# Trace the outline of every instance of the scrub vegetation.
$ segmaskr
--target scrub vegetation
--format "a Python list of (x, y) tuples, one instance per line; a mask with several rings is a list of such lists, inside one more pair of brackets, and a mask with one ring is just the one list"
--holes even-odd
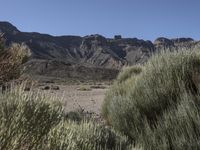
[[(129, 137), (137, 145), (138, 145), (144, 149), (162, 150), (166, 150), (200, 149), (199, 141), (200, 129), (200, 99), (199, 95), (200, 63), (200, 52), (197, 50), (186, 50), (188, 51), (170, 52), (163, 52), (154, 56), (145, 64), (141, 67), (131, 67), (119, 74), (118, 79), (107, 94), (102, 109), (102, 113), (108, 124), (112, 126), (117, 130)], [(140, 71), (135, 71), (136, 69)]]
[[(199, 93), (200, 71), (200, 52), (198, 50), (188, 50), (172, 52), (162, 52), (153, 56), (146, 64), (124, 68), (115, 81), (106, 95), (102, 108), (102, 115), (106, 123), (98, 122), (92, 119), (85, 119), (82, 115), (77, 112), (71, 112), (66, 116), (66, 108), (63, 107), (60, 100), (40, 90), (25, 90), (26, 85), (13, 85), (0, 93), (0, 150), (81, 150), (144, 150), (177, 150), (200, 149), (200, 97)], [(20, 76), (22, 64), (26, 62), (30, 55), (28, 46), (21, 44), (13, 44), (9, 47), (5, 47), (1, 36), (0, 45), (0, 67), (1, 71), (0, 76), (0, 85), (3, 86), (7, 82)]]

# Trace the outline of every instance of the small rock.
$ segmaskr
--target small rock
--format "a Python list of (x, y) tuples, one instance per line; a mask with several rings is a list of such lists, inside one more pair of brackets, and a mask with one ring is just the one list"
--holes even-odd
[(60, 90), (59, 86), (51, 86), (51, 90)]
[(50, 90), (50, 86), (45, 86), (41, 89), (44, 90)]

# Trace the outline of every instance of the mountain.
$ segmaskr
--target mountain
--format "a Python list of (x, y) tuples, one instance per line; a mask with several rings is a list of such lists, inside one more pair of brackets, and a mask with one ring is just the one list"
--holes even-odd
[(23, 43), (28, 46), (31, 52), (31, 55), (28, 61), (24, 66), (26, 67), (25, 73), (33, 75), (37, 75), (44, 76), (62, 78), (71, 78), (87, 80), (93, 79), (96, 80), (106, 80), (113, 79), (121, 68), (125, 65), (132, 65), (146, 62), (151, 55), (158, 51), (163, 49), (167, 49), (190, 48), (195, 47), (200, 45), (200, 41), (195, 41), (190, 38), (180, 38), (174, 39), (160, 38), (156, 39), (154, 43), (150, 41), (141, 40), (136, 38), (123, 38), (119, 35), (117, 35), (113, 38), (106, 38), (98, 34), (81, 37), (79, 36), (53, 36), (46, 34), (42, 34), (34, 32), (30, 33), (26, 32), (21, 32), (14, 26), (8, 22), (0, 22), (0, 33), (4, 33), (4, 37), (6, 40), (6, 45), (8, 46), (12, 43)]

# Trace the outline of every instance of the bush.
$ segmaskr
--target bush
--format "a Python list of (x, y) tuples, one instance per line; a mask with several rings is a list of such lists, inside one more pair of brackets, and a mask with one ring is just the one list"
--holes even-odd
[(91, 91), (92, 89), (91, 88), (86, 86), (83, 86), (76, 89), (79, 91)]
[(14, 43), (8, 48), (3, 48), (0, 52), (0, 71), (1, 69), (0, 76), (0, 84), (4, 83), (2, 82), (7, 82), (13, 79), (15, 79), (19, 77), (21, 73), (20, 65), (26, 62), (27, 61), (29, 56), (31, 55), (30, 52), (29, 48), (26, 45), (22, 44), (18, 44)]
[[(118, 75), (117, 79), (114, 83), (112, 87), (109, 92), (106, 93), (106, 96), (102, 106), (102, 115), (107, 122), (107, 124), (111, 124), (110, 114), (109, 113), (110, 105), (111, 101), (117, 97), (122, 97), (127, 95), (127, 92), (130, 92), (126, 89), (131, 89), (133, 85), (132, 84), (134, 83), (138, 76), (142, 71), (142, 66), (138, 66), (140, 65), (136, 66), (135, 66), (124, 68), (120, 74)], [(123, 112), (123, 110), (118, 110), (121, 112)]]
[(129, 144), (128, 146), (127, 138), (121, 136), (115, 132), (113, 130), (100, 125), (98, 125), (92, 122), (82, 122), (81, 124), (77, 124), (72, 122), (62, 122), (57, 126), (53, 129), (51, 131), (49, 134), (48, 139), (48, 144), (42, 149), (48, 149), (69, 150), (94, 150), (94, 149), (98, 150), (102, 149), (109, 150), (121, 149), (125, 150), (130, 148)]
[[(165, 150), (173, 149), (178, 150), (185, 150), (200, 149), (200, 127), (199, 129), (200, 123), (200, 105), (193, 101), (193, 99), (191, 102), (192, 95), (189, 95), (185, 94), (183, 95), (182, 96), (182, 100), (179, 105), (175, 108), (171, 108), (171, 111), (169, 111), (163, 115), (163, 120), (158, 122), (158, 125), (154, 128), (147, 127), (145, 132), (149, 134), (147, 134), (142, 138), (141, 142), (144, 146), (146, 149)], [(200, 101), (199, 97), (195, 100)]]
[(23, 91), (23, 87), (16, 89), (0, 95), (0, 134), (0, 139), (1, 143), (0, 148), (2, 150), (10, 149), (8, 150), (21, 149), (37, 149), (40, 144), (39, 144), (53, 126), (57, 125), (60, 121), (62, 117), (62, 109), (61, 105), (53, 103), (49, 100), (48, 102), (46, 97), (38, 93), (26, 92), (25, 94)]
[(131, 77), (135, 75), (137, 75), (141, 73), (142, 71), (142, 66), (140, 65), (134, 65), (136, 66), (127, 67), (123, 68), (122, 73), (121, 71), (117, 78), (117, 82), (121, 83), (125, 81)]
[[(198, 126), (200, 121), (199, 116), (199, 89), (198, 85), (200, 69), (200, 55), (198, 51), (182, 51), (178, 52), (164, 52), (158, 55), (153, 56), (144, 66), (141, 73), (136, 76), (133, 75), (122, 82), (116, 82), (107, 95), (103, 107), (102, 113), (105, 119), (118, 130), (130, 137), (137, 144), (142, 145), (146, 149), (185, 149), (190, 148), (199, 149), (198, 139), (199, 132)], [(182, 115), (180, 112), (188, 110), (182, 121)]]
[[(116, 147), (120, 150), (121, 149), (129, 149), (128, 144), (127, 138), (119, 134), (112, 129), (108, 128), (104, 126), (90, 121), (84, 122), (80, 120), (76, 121), (77, 117), (76, 114), (72, 114), (70, 118), (66, 119), (65, 116), (64, 110), (60, 103), (52, 97), (48, 97), (47, 95), (37, 92), (29, 91), (24, 92), (24, 86), (16, 87), (12, 86), (10, 91), (7, 91), (3, 93), (0, 93), (0, 139), (1, 143), (0, 146), (0, 150), (22, 150), (26, 149), (33, 150), (77, 150), (81, 149), (85, 150), (102, 149), (115, 149)], [(75, 119), (75, 122), (69, 121), (69, 119)]]
[(75, 111), (71, 111), (66, 114), (65, 117), (66, 120), (70, 120), (75, 122), (79, 122), (83, 120), (84, 116), (84, 115), (81, 111), (77, 110)]

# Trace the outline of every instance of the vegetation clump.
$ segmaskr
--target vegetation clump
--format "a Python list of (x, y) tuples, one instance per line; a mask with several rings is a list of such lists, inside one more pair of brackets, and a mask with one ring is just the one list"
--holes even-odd
[[(102, 113), (107, 122), (115, 128), (126, 135), (135, 142), (136, 145), (140, 145), (145, 149), (167, 149), (199, 149), (200, 131), (199, 124), (200, 126), (200, 99), (199, 95), (200, 63), (200, 54), (197, 50), (191, 51), (170, 52), (163, 52), (152, 57), (142, 68), (140, 73), (136, 74), (131, 74), (131, 71), (127, 71), (123, 72), (119, 75), (118, 79), (106, 96), (102, 111)], [(125, 73), (126, 80), (120, 80)]]
[(1, 41), (3, 41), (1, 38), (0, 43), (0, 71), (1, 69), (0, 76), (0, 84), (2, 84), (9, 81), (13, 79), (17, 79), (20, 75), (22, 70), (20, 67), (20, 65), (21, 65), (27, 61), (31, 54), (29, 48), (24, 44), (18, 44), (14, 43), (9, 46), (10, 47), (5, 48), (4, 46), (4, 42)]
[(122, 72), (118, 75), (117, 80), (117, 82), (121, 83), (125, 81), (130, 78), (130, 77), (135, 76), (141, 73), (142, 71), (142, 66), (140, 65), (134, 65), (136, 66), (131, 66), (123, 68)]
[(1, 143), (0, 146), (0, 150), (24, 150), (22, 149), (36, 150), (40, 149), (45, 150), (91, 150), (95, 149), (100, 150), (115, 149), (124, 150), (130, 150), (128, 139), (112, 129), (100, 124), (96, 123), (92, 121), (76, 120), (77, 116), (76, 115), (71, 118), (66, 119), (65, 113), (61, 103), (57, 101), (54, 97), (50, 97), (40, 92), (24, 91), (24, 86), (21, 85), (20, 87), (11, 87), (11, 90), (0, 94), (0, 139)]
[(47, 149), (52, 149), (73, 150), (95, 150), (93, 149), (99, 150), (103, 149), (104, 150), (129, 150), (131, 147), (127, 141), (127, 138), (122, 136), (111, 129), (93, 122), (83, 122), (79, 124), (77, 124), (73, 122), (61, 122), (60, 124), (50, 131), (48, 138), (48, 142)]
[(10, 90), (0, 95), (0, 134), (0, 139), (1, 143), (0, 146), (0, 150), (6, 150), (35, 149), (39, 149), (42, 143), (49, 131), (61, 121), (62, 117), (62, 108), (60, 104), (54, 103), (47, 97), (39, 93), (28, 92), (24, 92), (24, 87), (14, 89), (14, 87)]

